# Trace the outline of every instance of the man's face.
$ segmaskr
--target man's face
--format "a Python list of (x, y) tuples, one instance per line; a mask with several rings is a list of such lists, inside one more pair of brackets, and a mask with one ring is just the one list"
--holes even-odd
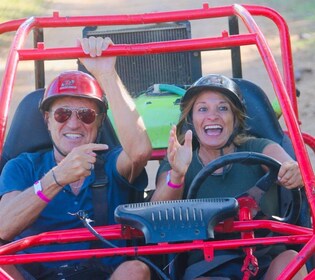
[[(96, 114), (101, 113), (96, 103), (90, 99), (74, 97), (60, 97), (51, 104), (49, 112), (45, 112), (45, 118), (47, 123), (48, 129), (55, 144), (62, 153), (66, 155), (75, 147), (94, 142), (97, 136), (98, 129), (101, 123), (102, 119), (102, 115), (97, 115), (95, 119), (92, 123), (88, 124), (78, 118), (76, 110), (85, 108), (95, 110)], [(59, 122), (55, 119), (54, 114), (58, 108), (73, 109), (71, 116), (63, 122)]]

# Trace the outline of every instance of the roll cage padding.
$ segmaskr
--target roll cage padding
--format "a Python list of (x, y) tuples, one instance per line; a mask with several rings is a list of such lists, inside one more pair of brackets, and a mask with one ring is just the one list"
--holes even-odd
[(133, 227), (142, 231), (145, 237), (146, 243), (175, 242), (180, 241), (205, 240), (205, 239), (214, 238), (214, 226), (225, 219), (233, 217), (237, 214), (238, 208), (238, 201), (234, 198), (205, 198), (203, 199), (194, 199), (150, 202), (129, 204), (121, 205), (116, 208), (115, 213), (115, 218), (116, 222)]

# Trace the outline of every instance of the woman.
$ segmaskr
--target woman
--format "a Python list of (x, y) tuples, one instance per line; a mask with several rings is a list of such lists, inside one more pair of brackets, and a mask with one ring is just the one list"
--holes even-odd
[[(188, 89), (181, 102), (181, 116), (178, 124), (171, 129), (167, 154), (167, 160), (161, 164), (157, 178), (157, 188), (152, 197), (152, 201), (163, 200), (170, 200), (186, 198), (189, 187), (196, 175), (205, 165), (222, 156), (230, 153), (246, 151), (262, 153), (272, 157), (282, 164), (278, 174), (278, 182), (284, 187), (291, 189), (299, 187), (303, 184), (298, 165), (279, 145), (267, 139), (258, 139), (245, 134), (245, 125), (246, 113), (244, 101), (239, 88), (234, 81), (224, 76), (211, 74), (201, 78), (193, 86)], [(250, 189), (267, 170), (262, 166), (245, 166), (238, 164), (233, 164), (219, 169), (212, 175), (207, 178), (198, 191), (197, 197), (236, 197)], [(260, 274), (254, 279), (275, 279), (297, 253), (291, 250), (282, 252), (270, 264), (265, 254), (260, 261)], [(238, 279), (242, 277), (241, 269), (242, 263), (239, 264), (239, 269), (227, 270), (224, 264), (217, 267), (202, 275), (196, 275), (195, 279), (211, 279), (211, 277), (227, 277), (223, 279)], [(277, 199), (276, 194), (272, 190), (265, 195), (266, 200), (261, 202), (260, 207), (274, 213)], [(188, 266), (202, 259), (201, 255), (196, 252), (188, 255)], [(300, 279), (307, 273), (304, 266), (295, 280)]]

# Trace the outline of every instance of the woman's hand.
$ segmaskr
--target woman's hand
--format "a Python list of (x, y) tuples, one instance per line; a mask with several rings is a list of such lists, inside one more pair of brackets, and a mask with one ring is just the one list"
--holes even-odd
[(289, 189), (291, 189), (304, 186), (303, 185), (303, 183), (299, 167), (297, 162), (293, 160), (283, 162), (279, 171), (278, 176), (278, 180), (280, 184)]
[(176, 134), (176, 126), (174, 125), (171, 130), (170, 132), (169, 143), (167, 151), (167, 154), (168, 160), (172, 168), (173, 172), (176, 172), (178, 176), (180, 176), (184, 177), (191, 162), (192, 158), (192, 131), (188, 130), (185, 135), (185, 140), (183, 145), (181, 145), (178, 141)]
[(288, 189), (294, 189), (292, 188), (302, 187), (304, 184), (301, 175), (299, 167), (297, 162), (290, 157), (290, 155), (278, 144), (275, 143), (268, 145), (264, 148), (263, 152), (264, 154), (273, 158), (277, 160), (282, 164), (278, 173), (278, 181), (280, 184)]

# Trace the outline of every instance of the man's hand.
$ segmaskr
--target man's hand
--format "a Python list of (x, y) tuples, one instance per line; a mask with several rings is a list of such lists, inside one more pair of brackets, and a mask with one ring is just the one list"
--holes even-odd
[(103, 75), (108, 75), (114, 73), (115, 69), (116, 57), (101, 57), (103, 51), (113, 44), (112, 40), (108, 37), (104, 38), (91, 36), (92, 37), (81, 39), (79, 42), (85, 54), (89, 54), (92, 58), (80, 58), (81, 63), (86, 67), (88, 71), (94, 75), (97, 79)]
[(105, 144), (99, 144), (91, 143), (87, 144), (77, 147), (73, 148), (73, 149), (58, 165), (58, 166), (54, 168), (55, 175), (58, 181), (62, 185), (66, 185), (77, 181), (83, 179), (91, 174), (91, 172), (94, 168), (94, 164), (96, 161), (96, 157), (97, 155), (95, 151), (100, 151), (107, 150), (108, 146)]

